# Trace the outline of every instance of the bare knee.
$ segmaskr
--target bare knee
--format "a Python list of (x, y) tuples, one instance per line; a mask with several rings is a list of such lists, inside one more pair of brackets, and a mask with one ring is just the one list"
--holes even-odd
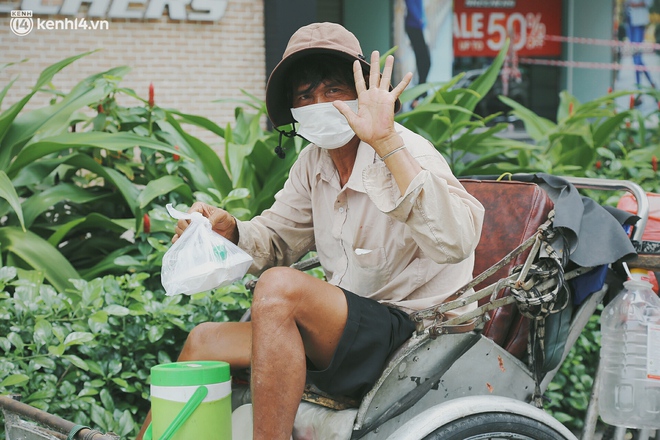
[(286, 267), (274, 267), (264, 272), (260, 277), (255, 287), (252, 305), (252, 319), (256, 321), (263, 312), (272, 315), (281, 312), (288, 314), (295, 308), (295, 304), (299, 301), (300, 295), (296, 288), (296, 277), (301, 273), (296, 270)]
[(187, 338), (183, 349), (179, 358), (180, 361), (194, 361), (209, 360), (210, 354), (212, 352), (212, 348), (210, 344), (213, 344), (213, 335), (218, 333), (216, 327), (222, 324), (207, 322), (199, 324), (192, 329)]
[(227, 322), (221, 323), (207, 322), (196, 326), (189, 334), (179, 357), (179, 361), (221, 361), (228, 362), (232, 368), (246, 368), (250, 365), (251, 355), (251, 340), (252, 332), (250, 322)]

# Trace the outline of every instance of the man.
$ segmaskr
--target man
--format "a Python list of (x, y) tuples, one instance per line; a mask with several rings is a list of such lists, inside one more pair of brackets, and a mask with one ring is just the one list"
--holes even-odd
[(418, 84), (426, 83), (431, 64), (430, 50), (426, 41), (424, 34), (424, 30), (426, 22), (423, 0), (406, 0), (405, 31), (408, 36), (415, 55), (418, 77)]
[[(630, 42), (634, 45), (638, 46), (644, 42), (646, 29), (650, 22), (650, 13), (649, 8), (653, 7), (653, 0), (624, 0), (624, 7), (625, 29)], [(643, 60), (642, 49), (638, 47), (633, 47), (633, 62), (636, 68), (635, 73), (635, 82), (637, 89), (641, 89), (641, 75), (645, 75), (651, 87), (655, 89), (655, 84)], [(637, 106), (641, 105), (641, 96), (637, 95), (634, 104)]]
[[(473, 253), (480, 236), (483, 208), (458, 182), (441, 156), (428, 141), (393, 122), (399, 96), (412, 78), (410, 72), (394, 89), (390, 86), (393, 58), (388, 57), (381, 77), (378, 51), (371, 55), (371, 65), (365, 61), (356, 37), (338, 24), (322, 23), (303, 27), (292, 36), (283, 57), (269, 78), (265, 97), (270, 118), (276, 128), (297, 122), (297, 133), (313, 143), (302, 151), (272, 208), (250, 221), (240, 222), (221, 209), (196, 202), (191, 209), (208, 217), (216, 231), (239, 245), (255, 259), (251, 271), (261, 274), (254, 292), (251, 323), (205, 323), (192, 330), (178, 360), (223, 360), (235, 368), (250, 368), (254, 419), (254, 439), (289, 439), (306, 380), (329, 393), (361, 398), (376, 381), (388, 356), (413, 334), (415, 327), (406, 312), (439, 303), (472, 277)], [(327, 275), (327, 282), (287, 267), (314, 248)], [(173, 241), (181, 235), (188, 224), (179, 221)]]

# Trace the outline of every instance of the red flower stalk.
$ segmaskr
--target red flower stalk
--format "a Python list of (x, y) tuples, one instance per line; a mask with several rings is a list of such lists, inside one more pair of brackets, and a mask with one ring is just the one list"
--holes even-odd
[(572, 116), (574, 111), (574, 104), (575, 103), (571, 102), (569, 104), (569, 116)]
[(150, 223), (150, 219), (149, 215), (145, 213), (143, 217), (143, 228), (145, 233), (148, 234), (150, 233), (151, 224)]
[(635, 107), (635, 99), (634, 95), (630, 95), (629, 107), (630, 109), (634, 109)]
[(658, 171), (658, 160), (656, 156), (652, 156), (651, 162), (653, 171), (656, 172)]
[[(172, 157), (174, 161), (179, 161), (180, 159), (180, 155), (176, 154), (173, 154)], [(175, 150), (179, 150), (179, 148), (176, 144), (174, 147)]]
[(626, 121), (626, 128), (631, 128), (631, 123), (630, 121)]
[(608, 94), (611, 94), (613, 90), (614, 89), (610, 86), (608, 89)]
[(595, 167), (597, 170), (601, 169), (602, 165), (602, 163), (599, 159), (597, 162), (596, 160)]
[(150, 108), (153, 108), (155, 104), (154, 97), (154, 87), (153, 83), (150, 83), (149, 88), (149, 93), (148, 104)]
[(97, 107), (98, 114), (99, 113), (104, 113), (104, 109), (102, 104), (99, 104)]

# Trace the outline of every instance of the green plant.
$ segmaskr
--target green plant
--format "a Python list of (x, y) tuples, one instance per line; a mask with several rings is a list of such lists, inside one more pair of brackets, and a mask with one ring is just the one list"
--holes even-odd
[(496, 136), (508, 127), (506, 123), (493, 123), (498, 114), (482, 117), (473, 112), (479, 102), (488, 94), (496, 80), (506, 55), (508, 42), (485, 72), (466, 87), (459, 87), (464, 74), (459, 74), (446, 84), (435, 86), (426, 84), (418, 86), (404, 92), (401, 97), (402, 102), (410, 101), (422, 93), (431, 92), (428, 97), (411, 110), (397, 115), (396, 120), (405, 126), (428, 139), (445, 157), (455, 175), (464, 176), (493, 174), (497, 175), (507, 172), (517, 172), (527, 170), (529, 157), (537, 150), (536, 146)]
[(545, 395), (550, 401), (544, 406), (548, 412), (574, 432), (578, 432), (584, 427), (584, 419), (591, 396), (591, 391), (598, 364), (598, 360), (600, 345), (600, 314), (603, 306), (599, 306), (597, 313), (591, 316), (587, 324), (547, 389)]
[[(51, 82), (55, 74), (86, 54), (82, 54), (55, 64), (45, 70), (29, 94), (0, 114), (0, 218), (0, 241), (5, 261), (12, 265), (43, 270), (47, 280), (60, 291), (70, 287), (69, 278), (89, 279), (105, 274), (144, 271), (153, 274), (159, 273), (160, 258), (167, 248), (174, 225), (162, 208), (166, 203), (189, 205), (198, 199), (224, 207), (239, 218), (251, 218), (270, 204), (286, 178), (288, 170), (301, 148), (302, 140), (284, 139), (289, 153), (284, 161), (275, 157), (276, 133), (261, 128), (265, 104), (249, 94), (241, 104), (252, 108), (252, 112), (237, 107), (235, 126), (220, 127), (206, 118), (159, 107), (156, 103), (154, 88), (150, 87), (148, 100), (141, 98), (133, 91), (120, 86), (121, 79), (130, 69), (120, 67), (86, 78), (68, 93), (54, 92)], [(184, 130), (192, 124), (217, 136), (225, 145), (225, 165), (212, 147)], [(21, 112), (26, 103), (47, 85), (53, 96), (50, 106), (28, 112)], [(119, 103), (124, 96), (142, 101), (144, 105), (125, 107)], [(0, 102), (14, 82), (14, 78), (0, 93)]]
[(191, 297), (181, 296), (165, 297), (163, 293), (150, 291), (143, 286), (148, 274), (109, 276), (88, 281), (72, 280), (73, 288), (61, 293), (45, 283), (41, 272), (2, 267), (0, 271), (0, 358), (0, 393), (21, 393), (24, 402), (74, 422), (117, 433), (123, 438), (135, 436), (149, 408), (149, 376), (152, 365), (174, 361), (191, 327), (201, 322), (236, 320), (250, 304), (251, 294), (240, 283)]

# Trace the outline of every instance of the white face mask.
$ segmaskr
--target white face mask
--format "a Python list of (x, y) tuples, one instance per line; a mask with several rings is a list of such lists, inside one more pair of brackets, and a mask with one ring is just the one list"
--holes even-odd
[[(327, 102), (290, 109), (294, 118), (299, 124), (297, 134), (320, 147), (327, 149), (335, 149), (346, 145), (355, 135), (344, 116), (333, 106), (332, 102)], [(351, 100), (349, 101), (344, 101), (356, 114), (358, 110), (358, 100)]]

